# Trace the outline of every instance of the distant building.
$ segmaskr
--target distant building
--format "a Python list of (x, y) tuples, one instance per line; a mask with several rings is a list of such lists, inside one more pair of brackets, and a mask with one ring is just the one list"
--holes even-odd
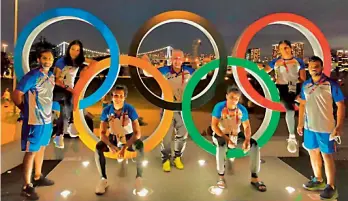
[(245, 54), (246, 59), (254, 62), (259, 62), (261, 61), (260, 57), (261, 53), (261, 49), (259, 48), (250, 48), (252, 49), (248, 49), (246, 55)]

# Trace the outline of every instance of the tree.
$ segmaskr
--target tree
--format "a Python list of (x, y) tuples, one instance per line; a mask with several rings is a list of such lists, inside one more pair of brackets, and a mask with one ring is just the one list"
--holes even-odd
[(6, 52), (1, 52), (1, 76), (3, 76), (4, 72), (10, 67), (10, 63), (11, 63)]
[(29, 62), (30, 68), (34, 68), (38, 66), (37, 59), (37, 55), (40, 50), (45, 49), (51, 49), (53, 52), (55, 58), (57, 54), (58, 56), (58, 50), (56, 45), (51, 43), (47, 41), (45, 37), (41, 36), (40, 36), (37, 42), (32, 45), (29, 56)]

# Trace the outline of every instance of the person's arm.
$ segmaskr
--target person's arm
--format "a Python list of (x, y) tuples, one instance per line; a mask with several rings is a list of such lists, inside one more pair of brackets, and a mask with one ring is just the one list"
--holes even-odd
[(122, 147), (125, 149), (127, 147), (128, 147), (132, 146), (135, 142), (136, 141), (141, 138), (141, 134), (140, 125), (138, 119), (137, 119), (133, 121), (132, 122), (133, 134), (132, 136), (127, 142), (126, 146)]
[(306, 79), (306, 73), (305, 69), (301, 69), (299, 72), (300, 76), (299, 75), (300, 80), (299, 80), (302, 84)]
[(214, 132), (214, 133), (223, 138), (227, 141), (229, 141), (230, 140), (228, 136), (223, 133), (221, 129), (220, 129), (218, 125), (219, 123), (219, 119), (213, 116), (212, 118), (211, 127)]
[(340, 130), (341, 132), (343, 128), (343, 125), (345, 117), (345, 107), (346, 109), (344, 101), (339, 101), (341, 102), (336, 102), (337, 108), (337, 120), (336, 129)]
[(226, 104), (221, 103), (217, 103), (219, 104), (216, 104), (213, 110), (212, 115), (211, 127), (215, 134), (223, 138), (227, 141), (229, 141), (230, 140), (228, 136), (227, 137), (225, 133), (223, 133), (219, 126), (219, 119), (220, 121), (222, 111), (225, 105)]
[(103, 109), (100, 119), (101, 120), (100, 127), (100, 137), (101, 141), (105, 143), (109, 148), (111, 151), (115, 153), (115, 152), (119, 151), (119, 149), (109, 141), (109, 139), (106, 134), (107, 133), (108, 123), (107, 110)]
[(302, 84), (306, 79), (306, 75), (305, 64), (303, 60), (299, 58), (294, 58), (298, 61), (299, 65), (299, 80)]
[(259, 69), (263, 69), (265, 72), (270, 73), (273, 69), (269, 66), (271, 65), (265, 64), (257, 64), (259, 68)]
[(123, 148), (125, 149), (125, 147), (128, 147), (132, 146), (132, 143), (133, 145), (135, 141), (141, 138), (141, 133), (139, 121), (138, 122), (139, 117), (135, 109), (131, 106), (129, 106), (128, 113), (129, 118), (132, 122), (133, 135), (132, 135), (131, 139), (127, 141), (126, 146)]
[(345, 104), (344, 102), (345, 98), (338, 84), (333, 82), (331, 84), (331, 91), (333, 100), (336, 104), (337, 106), (337, 119), (335, 131), (337, 134), (335, 135), (339, 135), (342, 133), (343, 125), (345, 117)]
[(298, 118), (298, 124), (297, 131), (300, 136), (304, 135), (303, 134), (304, 122), (305, 115), (305, 111), (306, 99), (304, 91), (305, 83), (302, 86), (302, 88), (300, 94), (300, 102)]
[(21, 91), (16, 89), (12, 94), (12, 99), (15, 105), (22, 111), (24, 110), (24, 103), (23, 99), (24, 97), (24, 93)]
[(244, 130), (245, 140), (250, 140), (251, 136), (251, 129), (250, 122), (251, 121), (247, 120), (243, 122), (242, 123)]
[(18, 84), (16, 89), (15, 90), (12, 94), (12, 99), (15, 105), (22, 111), (24, 110), (24, 94), (28, 92), (29, 90), (35, 86), (37, 77), (35, 73), (36, 72), (31, 71), (23, 76), (23, 77)]

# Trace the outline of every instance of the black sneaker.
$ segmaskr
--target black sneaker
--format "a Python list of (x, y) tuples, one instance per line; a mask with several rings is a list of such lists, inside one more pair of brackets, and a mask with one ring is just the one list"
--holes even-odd
[(309, 181), (305, 184), (303, 184), (303, 188), (307, 189), (305, 190), (314, 191), (320, 191), (325, 189), (326, 185), (324, 182), (325, 181), (318, 181), (316, 177), (312, 177), (310, 181)]
[(50, 180), (51, 179), (45, 178), (42, 174), (39, 179), (40, 180), (34, 180), (36, 179), (31, 180), (34, 182), (32, 182), (34, 187), (41, 186), (50, 186), (54, 185), (54, 181)]
[(21, 196), (23, 196), (27, 198), (29, 200), (38, 200), (39, 198), (38, 194), (36, 193), (34, 188), (32, 184), (28, 184), (30, 185), (25, 186), (25, 188), (23, 187), (21, 192)]
[(320, 193), (320, 196), (321, 200), (334, 200), (338, 198), (338, 192), (336, 186), (334, 190), (330, 185), (326, 185), (326, 187), (323, 192)]

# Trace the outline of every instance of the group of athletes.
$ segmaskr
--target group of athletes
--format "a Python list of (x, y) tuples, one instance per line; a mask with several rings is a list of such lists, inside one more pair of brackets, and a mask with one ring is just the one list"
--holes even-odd
[[(295, 131), (295, 108), (299, 108), (297, 132), (300, 136), (304, 135), (304, 148), (308, 150), (314, 175), (303, 187), (308, 190), (321, 190), (320, 197), (324, 199), (333, 199), (338, 197), (338, 193), (335, 183), (335, 163), (332, 155), (335, 151), (335, 139), (341, 135), (345, 116), (344, 96), (337, 83), (333, 81), (323, 73), (323, 61), (315, 55), (310, 58), (308, 67), (310, 78), (306, 79), (305, 63), (300, 59), (293, 56), (290, 42), (285, 40), (279, 42), (279, 48), (280, 56), (272, 61), (266, 66), (258, 66), (268, 72), (275, 71), (275, 81), (282, 101), (287, 109), (285, 117), (289, 133), (288, 144), (288, 150), (293, 153), (297, 151), (297, 141)], [(24, 184), (21, 190), (21, 195), (36, 201), (39, 197), (34, 187), (55, 185), (53, 181), (43, 176), (41, 171), (43, 162), (45, 147), (49, 144), (52, 132), (52, 106), (54, 101), (58, 101), (60, 105), (60, 111), (54, 143), (60, 148), (64, 147), (64, 134), (67, 132), (65, 128), (73, 126), (72, 101), (76, 77), (82, 76), (87, 68), (92, 68), (96, 61), (85, 58), (82, 43), (77, 40), (69, 44), (66, 55), (55, 62), (52, 50), (40, 50), (37, 60), (40, 66), (27, 73), (20, 81), (12, 97), (15, 104), (21, 111), (23, 118), (21, 150), (25, 152), (23, 163), (23, 170)], [(136, 190), (140, 191), (142, 187), (144, 148), (138, 114), (135, 108), (126, 101), (128, 93), (127, 87), (123, 85), (116, 85), (111, 91), (112, 104), (103, 104), (100, 129), (100, 141), (96, 144), (95, 159), (96, 165), (100, 175), (100, 180), (96, 187), (96, 194), (101, 195), (105, 193), (108, 185), (104, 152), (117, 152), (122, 159), (126, 150), (136, 152)], [(218, 179), (216, 185), (220, 188), (226, 188), (225, 172), (226, 150), (238, 147), (250, 152), (250, 183), (257, 191), (264, 192), (268, 189), (259, 177), (260, 167), (260, 153), (257, 141), (252, 138), (248, 110), (239, 101), (242, 94), (236, 85), (227, 87), (226, 100), (216, 104), (212, 112), (211, 127), (213, 131), (213, 142), (216, 146), (216, 160)], [(170, 128), (161, 145), (162, 165), (163, 171), (170, 172), (172, 165), (181, 170), (185, 168), (182, 159), (188, 135), (180, 111), (175, 111)], [(193, 68), (183, 65), (184, 53), (178, 49), (172, 51), (171, 65), (162, 67), (158, 69), (169, 82), (173, 90), (175, 102), (181, 102), (184, 87), (194, 72)], [(322, 173), (323, 157), (327, 182), (324, 181)], [(174, 151), (171, 147), (173, 130), (175, 132)], [(334, 117), (334, 103), (337, 107), (337, 113)], [(54, 67), (53, 73), (50, 68)]]

